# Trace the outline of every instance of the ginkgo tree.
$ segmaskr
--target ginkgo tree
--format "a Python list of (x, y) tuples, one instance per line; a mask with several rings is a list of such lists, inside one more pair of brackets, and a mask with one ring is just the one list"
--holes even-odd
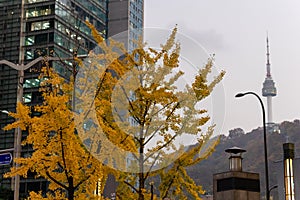
[(32, 107), (18, 103), (16, 113), (10, 113), (11, 116), (17, 119), (15, 122), (5, 127), (5, 129), (20, 128), (24, 131), (27, 131), (28, 135), (22, 145), (31, 145), (33, 149), (33, 154), (25, 158), (21, 158), (14, 160), (21, 166), (11, 170), (6, 176), (13, 176), (17, 174), (21, 175), (26, 178), (29, 171), (34, 172), (37, 177), (42, 177), (46, 179), (50, 182), (48, 191), (46, 197), (33, 192), (30, 193), (30, 199), (67, 199), (71, 200), (76, 199), (92, 199), (96, 184), (100, 180), (104, 180), (104, 169), (101, 163), (92, 156), (83, 146), (81, 141), (76, 133), (73, 113), (70, 102), (72, 98), (72, 83), (68, 83), (50, 68), (45, 61), (45, 66), (42, 70), (40, 77), (42, 81), (40, 87), (43, 97), (43, 103)]
[[(17, 105), (17, 112), (10, 114), (18, 120), (5, 129), (20, 128), (27, 131), (28, 135), (23, 144), (32, 146), (34, 151), (30, 157), (17, 159), (20, 167), (12, 169), (6, 176), (21, 175), (25, 177), (29, 171), (33, 171), (39, 176), (46, 178), (50, 183), (47, 197), (34, 193), (29, 194), (31, 199), (92, 199), (96, 183), (100, 183), (103, 190), (108, 172), (114, 174), (118, 183), (117, 194), (117, 199), (153, 199), (171, 197), (184, 199), (187, 194), (196, 199), (203, 193), (201, 186), (197, 186), (191, 178), (186, 174), (186, 167), (196, 164), (207, 157), (213, 150), (218, 140), (213, 141), (204, 149), (204, 144), (208, 142), (213, 133), (214, 125), (203, 128), (210, 119), (206, 110), (200, 107), (199, 103), (211, 94), (212, 90), (221, 80), (224, 75), (223, 71), (210, 81), (209, 77), (214, 63), (212, 58), (208, 59), (207, 64), (197, 72), (191, 85), (187, 85), (182, 88), (178, 88), (178, 82), (184, 74), (180, 69), (180, 46), (176, 41), (176, 27), (166, 42), (158, 49), (150, 48), (140, 40), (136, 42), (136, 49), (129, 52), (124, 45), (111, 39), (106, 42), (92, 25), (88, 24), (95, 39), (98, 43), (99, 48), (89, 53), (89, 58), (82, 62), (78, 60), (79, 64), (78, 71), (67, 81), (63, 79), (52, 69), (46, 63), (40, 78), (44, 80), (41, 85), (41, 90), (44, 100), (42, 104), (32, 107), (21, 104)], [(182, 145), (176, 145), (177, 141), (186, 135), (191, 135), (197, 138), (197, 143), (193, 146), (188, 148)], [(153, 176), (160, 177), (159, 195), (155, 195), (149, 180)], [(39, 115), (32, 115), (33, 111)]]
[[(148, 199), (172, 197), (184, 199), (189, 195), (196, 199), (200, 199), (200, 194), (204, 193), (201, 187), (196, 185), (186, 172), (186, 167), (196, 164), (207, 157), (218, 143), (218, 139), (212, 141), (208, 139), (213, 135), (214, 125), (207, 125), (210, 118), (206, 110), (200, 107), (199, 103), (211, 94), (214, 88), (221, 80), (224, 75), (223, 71), (209, 81), (209, 77), (214, 63), (213, 58), (209, 58), (206, 65), (198, 71), (191, 85), (187, 84), (183, 89), (178, 87), (178, 82), (184, 73), (180, 68), (180, 46), (176, 41), (177, 28), (175, 28), (168, 39), (159, 49), (151, 48), (141, 41), (136, 41), (136, 48), (128, 53), (122, 45), (118, 45), (118, 51), (111, 52), (111, 48), (105, 48), (107, 44), (117, 44), (113, 40), (102, 42), (102, 51), (93, 57), (79, 80), (80, 96), (88, 96), (91, 84), (95, 84), (92, 101), (84, 101), (79, 104), (79, 109), (85, 111), (81, 113), (89, 119), (88, 114), (95, 110), (95, 117), (92, 124), (97, 128), (98, 134), (81, 134), (83, 140), (92, 140), (94, 145), (90, 144), (93, 155), (110, 167), (114, 169), (116, 178), (118, 182), (117, 199)], [(189, 148), (182, 145), (176, 145), (176, 141), (186, 135), (191, 135), (197, 138), (197, 143)], [(159, 196), (155, 196), (149, 180), (155, 176), (160, 177), (161, 181), (159, 188), (160, 192)], [(94, 30), (95, 38), (100, 38), (99, 34)], [(94, 70), (100, 71), (100, 76)], [(101, 144), (99, 149), (95, 144)], [(210, 142), (208, 146), (203, 145)], [(95, 66), (99, 65), (100, 69)]]

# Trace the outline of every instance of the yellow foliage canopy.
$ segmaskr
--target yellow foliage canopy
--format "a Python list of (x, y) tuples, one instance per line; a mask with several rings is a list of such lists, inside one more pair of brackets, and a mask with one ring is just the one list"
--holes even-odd
[[(104, 170), (101, 163), (92, 156), (83, 146), (81, 141), (76, 133), (74, 118), (74, 114), (70, 107), (71, 94), (68, 92), (70, 87), (72, 87), (72, 83), (67, 83), (50, 68), (44, 67), (40, 78), (44, 80), (41, 86), (44, 102), (40, 105), (31, 107), (19, 103), (17, 106), (17, 112), (11, 114), (17, 121), (5, 127), (6, 130), (19, 127), (28, 134), (22, 144), (32, 146), (33, 152), (29, 157), (16, 159), (15, 162), (20, 164), (20, 167), (12, 168), (10, 172), (5, 176), (13, 176), (18, 174), (26, 178), (28, 171), (36, 172), (36, 177), (44, 177), (50, 182), (49, 191), (55, 191), (60, 188), (62, 192), (54, 198), (60, 199), (60, 197), (82, 199), (83, 194), (87, 199), (91, 199), (96, 184), (99, 180), (103, 180)], [(36, 199), (34, 196), (39, 194), (31, 193), (31, 198)], [(49, 192), (49, 200), (52, 194)]]

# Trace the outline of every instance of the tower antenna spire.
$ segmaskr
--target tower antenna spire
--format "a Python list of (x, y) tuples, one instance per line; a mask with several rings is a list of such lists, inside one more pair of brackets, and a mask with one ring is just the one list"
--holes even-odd
[(267, 65), (266, 63), (267, 67), (267, 77), (271, 77), (270, 66), (270, 58), (269, 45), (268, 32), (267, 34), (267, 39), (266, 37), (267, 47), (267, 55), (266, 53), (267, 57)]

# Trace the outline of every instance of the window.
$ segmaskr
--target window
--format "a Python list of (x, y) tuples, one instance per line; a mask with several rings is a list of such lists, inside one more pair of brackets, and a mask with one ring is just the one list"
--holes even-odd
[(34, 36), (27, 36), (25, 39), (25, 46), (37, 45), (46, 44), (53, 42), (53, 35), (54, 35), (53, 33), (49, 33), (49, 36), (48, 33), (43, 33), (45, 34), (41, 34)]
[[(77, 0), (77, 1), (99, 18), (104, 22), (106, 17), (106, 15), (104, 11), (106, 7), (103, 7), (101, 10), (98, 5), (95, 5), (93, 4), (97, 2), (95, 2), (83, 0)], [(77, 9), (78, 13), (83, 13), (84, 11), (83, 12), (82, 8), (76, 6), (76, 11)], [(97, 3), (101, 3), (99, 0)], [(91, 18), (91, 17), (92, 16), (88, 17)]]
[(43, 30), (46, 29), (50, 28), (50, 22), (48, 21), (44, 21), (46, 22), (42, 22), (42, 28)]
[(23, 99), (24, 103), (38, 103), (42, 101), (42, 97), (40, 92), (33, 92), (31, 93), (26, 93), (23, 95)]
[(61, 32), (65, 33), (65, 28), (61, 23), (57, 22), (56, 21), (56, 26), (57, 30), (59, 30)]
[(56, 72), (62, 76), (65, 77), (69, 78), (71, 75), (71, 71), (67, 70), (65, 66), (59, 63), (55, 62), (53, 62), (53, 67)]
[[(55, 28), (58, 30), (63, 33), (71, 36), (71, 32), (69, 28), (66, 27), (62, 24), (58, 22), (55, 22)], [(78, 26), (75, 26), (75, 27), (77, 30), (79, 26), (79, 30), (89, 35), (91, 34), (91, 32), (90, 28), (88, 28), (86, 24), (83, 23)]]
[(47, 50), (42, 48), (38, 48), (40, 49), (36, 49), (34, 52), (34, 58), (38, 58), (38, 57), (47, 55)]
[(46, 1), (48, 0), (26, 0), (26, 3), (34, 3)]
[(51, 28), (50, 27), (50, 21), (41, 21), (37, 22), (33, 22), (31, 25), (31, 31), (43, 30)]
[(34, 17), (38, 16), (38, 11), (34, 10), (30, 10), (32, 11), (27, 11), (26, 13), (26, 17)]
[(33, 50), (29, 49), (27, 49), (25, 53), (25, 56), (26, 60), (30, 60), (33, 59), (34, 55), (34, 54)]
[(25, 45), (27, 46), (34, 45), (35, 41), (35, 36), (27, 36), (25, 39)]
[(31, 60), (35, 58), (38, 58), (40, 56), (51, 55), (52, 57), (54, 52), (53, 48), (55, 47), (51, 46), (46, 47), (48, 48), (44, 48), (30, 49), (26, 49), (25, 52), (25, 60)]
[[(59, 2), (64, 5), (68, 5), (69, 4), (68, 0), (60, 0)], [(55, 0), (57, 1), (59, 0)]]
[(47, 44), (48, 42), (48, 34), (46, 33), (44, 34), (40, 34), (35, 36), (35, 44)]
[(30, 103), (32, 99), (32, 94), (30, 93), (28, 94), (24, 94), (23, 99), (24, 103)]
[(48, 15), (52, 14), (52, 10), (54, 9), (53, 6), (42, 6), (44, 7), (39, 7), (33, 8), (26, 10), (26, 18), (35, 17)]
[(60, 35), (56, 34), (55, 33), (54, 42), (60, 46), (64, 46), (65, 44), (64, 40), (63, 39)]
[(31, 31), (40, 30), (41, 30), (41, 22), (35, 22), (33, 23), (32, 23), (31, 27)]
[(48, 43), (49, 41), (49, 43), (54, 42), (54, 33), (52, 32), (53, 33), (49, 33)]
[(40, 83), (40, 80), (38, 79), (27, 79), (26, 81), (25, 79), (24, 88), (32, 88), (39, 87)]
[(51, 14), (51, 9), (47, 9), (49, 8), (45, 9), (44, 9), (40, 11), (40, 15), (47, 15)]

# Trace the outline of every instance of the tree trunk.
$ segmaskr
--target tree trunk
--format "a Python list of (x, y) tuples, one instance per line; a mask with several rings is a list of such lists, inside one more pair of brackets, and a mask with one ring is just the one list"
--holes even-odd
[(74, 192), (75, 194), (74, 182), (73, 184), (74, 181), (72, 176), (68, 178), (69, 187), (68, 188), (68, 200), (74, 200)]
[(68, 200), (74, 200), (74, 190), (72, 191), (69, 190)]
[(139, 196), (138, 200), (144, 200), (144, 192), (143, 194), (144, 186), (144, 180), (145, 182), (144, 178), (144, 174), (143, 173), (139, 173), (139, 189), (138, 193), (139, 191)]
[(144, 195), (143, 191), (145, 187), (144, 172), (144, 153), (143, 155), (144, 151), (144, 140), (142, 134), (142, 130), (141, 132), (140, 145), (140, 149), (139, 154), (140, 152), (139, 159), (139, 188), (138, 193), (139, 191), (139, 196), (138, 200), (144, 200)]

